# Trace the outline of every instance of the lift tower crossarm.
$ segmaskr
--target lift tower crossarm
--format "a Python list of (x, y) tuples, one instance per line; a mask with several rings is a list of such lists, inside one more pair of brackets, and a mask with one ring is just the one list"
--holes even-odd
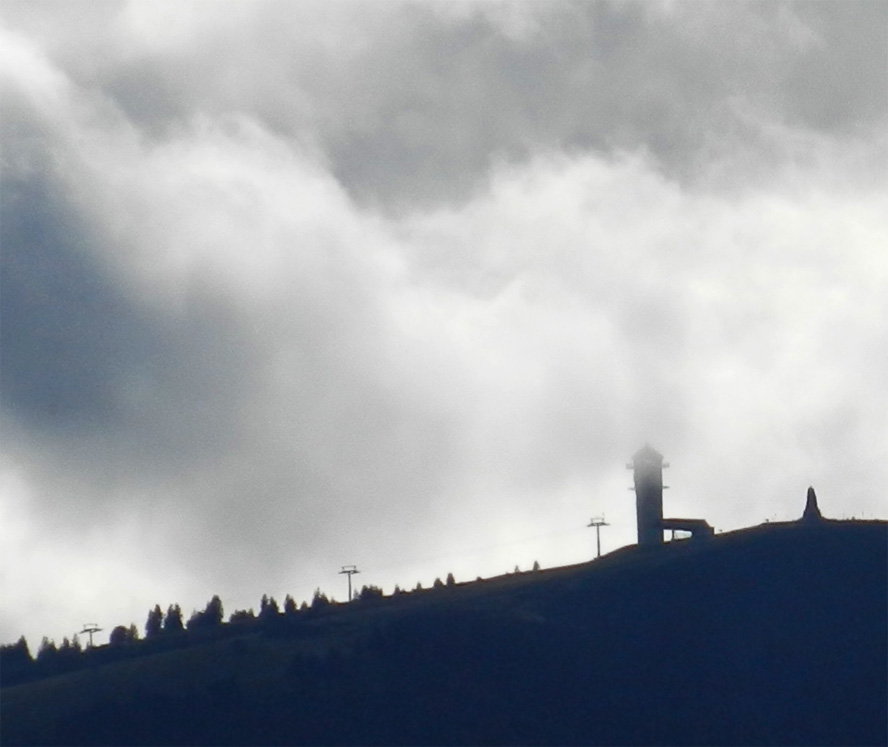
[(352, 601), (352, 575), (360, 573), (356, 566), (352, 564), (353, 565), (348, 565), (342, 566), (342, 568), (339, 572), (339, 574), (346, 574), (348, 577), (348, 602)]
[(603, 526), (609, 526), (603, 515), (599, 517), (593, 517), (587, 527), (595, 527), (596, 531), (597, 551), (597, 556), (599, 559), (601, 555), (600, 534), (600, 528)]
[(89, 635), (89, 647), (92, 648), (93, 646), (93, 634), (103, 630), (95, 623), (85, 623), (82, 631), (80, 631), (81, 634), (86, 633)]

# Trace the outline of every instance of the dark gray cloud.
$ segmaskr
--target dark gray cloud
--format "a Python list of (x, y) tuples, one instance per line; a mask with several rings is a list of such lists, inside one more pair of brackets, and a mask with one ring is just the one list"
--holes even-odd
[[(463, 577), (508, 570), (516, 563), (581, 560), (588, 511), (608, 511), (614, 546), (633, 540), (623, 461), (646, 439), (673, 461), (671, 507), (728, 528), (799, 512), (808, 482), (817, 482), (824, 511), (878, 510), (879, 441), (884, 442), (886, 267), (873, 247), (886, 242), (884, 161), (886, 10), (877, 3), (755, 4), (304, 4), (261, 2), (208, 11), (202, 4), (79, 4), (4, 3), (0, 314), (0, 409), (4, 432), (0, 492), (5, 566), (24, 569), (3, 578), (2, 636), (61, 634), (99, 603), (114, 624), (138, 618), (157, 601), (199, 605), (216, 592), (231, 606), (253, 605), (262, 593), (308, 595), (344, 562), (361, 563), (368, 582), (412, 584), (452, 570)], [(65, 620), (56, 624), (47, 611), (61, 594)]]
[(814, 35), (807, 53), (792, 60), (782, 84), (789, 119), (823, 130), (853, 133), (869, 126), (881, 126), (888, 111), (888, 90), (885, 60), (888, 43), (888, 10), (881, 3), (857, 2), (845, 7), (838, 3), (805, 3), (792, 8)]
[[(150, 473), (160, 464), (171, 470), (188, 462), (195, 444), (205, 443), (213, 433), (213, 448), (219, 448), (234, 424), (228, 408), (218, 408), (218, 402), (236, 396), (231, 386), (249, 371), (252, 344), (234, 317), (234, 309), (213, 289), (195, 282), (183, 313), (175, 315), (141, 305), (129, 295), (102, 258), (101, 249), (120, 250), (81, 207), (76, 184), (68, 183), (53, 161), (51, 137), (16, 136), (5, 130), (5, 145), (12, 153), (4, 168), (4, 186), (0, 203), (0, 233), (4, 249), (0, 293), (4, 353), (0, 365), (3, 414), (9, 427), (44, 433), (52, 441), (106, 453), (110, 458), (125, 455), (130, 470), (143, 462)], [(177, 427), (151, 421), (148, 410), (175, 412)]]
[[(99, 88), (138, 125), (158, 137), (186, 125), (194, 114), (248, 113), (285, 136), (311, 139), (329, 159), (333, 174), (360, 201), (389, 208), (469, 198), (483, 184), (493, 158), (523, 161), (542, 148), (609, 153), (619, 149), (647, 148), (667, 175), (694, 183), (713, 156), (742, 153), (749, 166), (772, 164), (757, 119), (849, 137), (884, 126), (888, 102), (883, 54), (888, 42), (888, 13), (882, 4), (863, 1), (843, 3), (717, 3), (699, 7), (637, 3), (532, 3), (508, 13), (483, 3), (454, 11), (435, 3), (377, 7), (344, 6), (331, 11), (318, 4), (271, 3), (234, 13), (229, 24), (216, 20), (201, 34), (182, 42), (131, 44), (120, 25), (110, 25), (96, 34), (101, 51), (117, 63), (97, 66), (79, 43), (58, 45), (55, 54), (78, 81)], [(511, 33), (502, 18), (522, 14), (529, 16), (522, 33)], [(338, 36), (350, 44), (330, 44)], [(30, 23), (46, 22), (39, 14)]]

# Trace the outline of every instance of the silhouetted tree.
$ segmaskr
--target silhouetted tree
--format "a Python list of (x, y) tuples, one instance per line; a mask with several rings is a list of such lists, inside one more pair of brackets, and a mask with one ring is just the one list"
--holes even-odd
[(447, 574), (446, 581), (446, 586), (451, 587), (455, 586), (455, 579), (452, 572)]
[(57, 648), (54, 642), (47, 637), (44, 636), (38, 649), (37, 655), (35, 660), (39, 663), (45, 663), (55, 659), (57, 655)]
[(532, 566), (532, 571), (536, 572), (540, 571), (540, 565), (538, 561), (534, 561), (533, 568)]
[(285, 598), (284, 608), (284, 612), (285, 616), (291, 616), (297, 614), (298, 610), (297, 605), (293, 597), (288, 593)]
[(159, 604), (156, 604), (154, 609), (149, 611), (145, 626), (145, 635), (146, 639), (151, 639), (155, 638), (161, 633), (163, 626), (163, 613)]
[(188, 630), (197, 629), (212, 629), (221, 626), (223, 618), (223, 608), (221, 600), (218, 595), (214, 595), (202, 612), (195, 611), (191, 616), (187, 624)]
[(255, 622), (256, 618), (253, 609), (245, 611), (243, 610), (237, 610), (230, 616), (229, 621), (230, 624), (239, 625), (249, 624)]
[(138, 640), (138, 632), (135, 624), (129, 626), (119, 625), (112, 630), (109, 639), (110, 646), (118, 646), (132, 643)]
[(444, 584), (439, 577), (437, 578), (436, 578), (433, 584), (433, 588), (436, 589), (440, 589), (444, 588)]
[(260, 605), (259, 619), (263, 622), (269, 622), (278, 619), (280, 612), (278, 604), (274, 598), (263, 594)]
[(79, 667), (81, 663), (80, 656), (82, 652), (79, 640), (75, 634), (73, 641), (65, 637), (61, 645), (58, 649), (57, 657), (60, 671), (68, 671)]
[(34, 661), (31, 656), (25, 636), (21, 636), (16, 643), (0, 646), (0, 683), (4, 686), (15, 684), (26, 680), (34, 674)]
[(19, 660), (23, 660), (32, 661), (32, 659), (25, 636), (21, 636), (15, 644), (6, 644), (0, 647), (0, 654), (3, 664), (9, 664)]
[(210, 624), (214, 626), (218, 626), (222, 624), (224, 614), (223, 607), (220, 597), (218, 595), (214, 595), (208, 604), (204, 612)]
[(163, 622), (163, 629), (164, 633), (174, 633), (183, 631), (184, 627), (181, 608), (178, 604), (173, 604), (168, 607), (166, 615)]
[(36, 668), (43, 676), (55, 674), (60, 671), (60, 660), (58, 650), (54, 642), (46, 637), (43, 637), (35, 659)]
[(310, 607), (314, 610), (322, 609), (330, 604), (330, 600), (325, 593), (321, 592), (320, 588), (317, 588), (314, 593)]
[(372, 585), (364, 585), (358, 595), (358, 599), (362, 601), (368, 601), (383, 598), (383, 592), (380, 587)]

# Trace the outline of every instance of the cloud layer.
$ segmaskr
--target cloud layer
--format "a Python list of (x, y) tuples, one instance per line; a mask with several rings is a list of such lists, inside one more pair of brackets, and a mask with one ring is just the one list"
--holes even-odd
[(64, 4), (6, 3), (2, 11), (2, 273), (0, 277), (3, 555), (1, 639), (67, 635), (97, 613), (108, 626), (141, 619), (155, 602), (200, 606), (218, 592), (230, 608), (254, 605), (263, 592), (306, 598), (317, 585), (335, 591), (338, 565), (357, 561), (370, 583), (412, 585), (452, 571), (460, 578), (589, 558), (588, 516), (606, 510), (610, 548), (634, 541), (633, 507), (623, 462), (647, 439), (672, 461), (668, 510), (728, 529), (800, 514), (806, 485), (815, 483), (826, 515), (884, 515), (888, 300), (886, 148), (888, 13), (877, 3), (749, 4), (590, 4), (414, 3), (377, 5), (258, 2), (210, 12), (203, 4)]

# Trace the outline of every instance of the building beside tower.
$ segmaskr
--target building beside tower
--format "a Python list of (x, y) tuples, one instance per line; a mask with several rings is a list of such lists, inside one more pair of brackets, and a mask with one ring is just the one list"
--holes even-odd
[(647, 443), (633, 457), (632, 463), (626, 466), (634, 471), (634, 488), (636, 496), (637, 529), (639, 546), (649, 546), (662, 545), (664, 541), (664, 531), (671, 530), (689, 531), (694, 539), (706, 538), (713, 535), (713, 529), (704, 519), (666, 519), (663, 515), (663, 469), (668, 466), (662, 455)]

